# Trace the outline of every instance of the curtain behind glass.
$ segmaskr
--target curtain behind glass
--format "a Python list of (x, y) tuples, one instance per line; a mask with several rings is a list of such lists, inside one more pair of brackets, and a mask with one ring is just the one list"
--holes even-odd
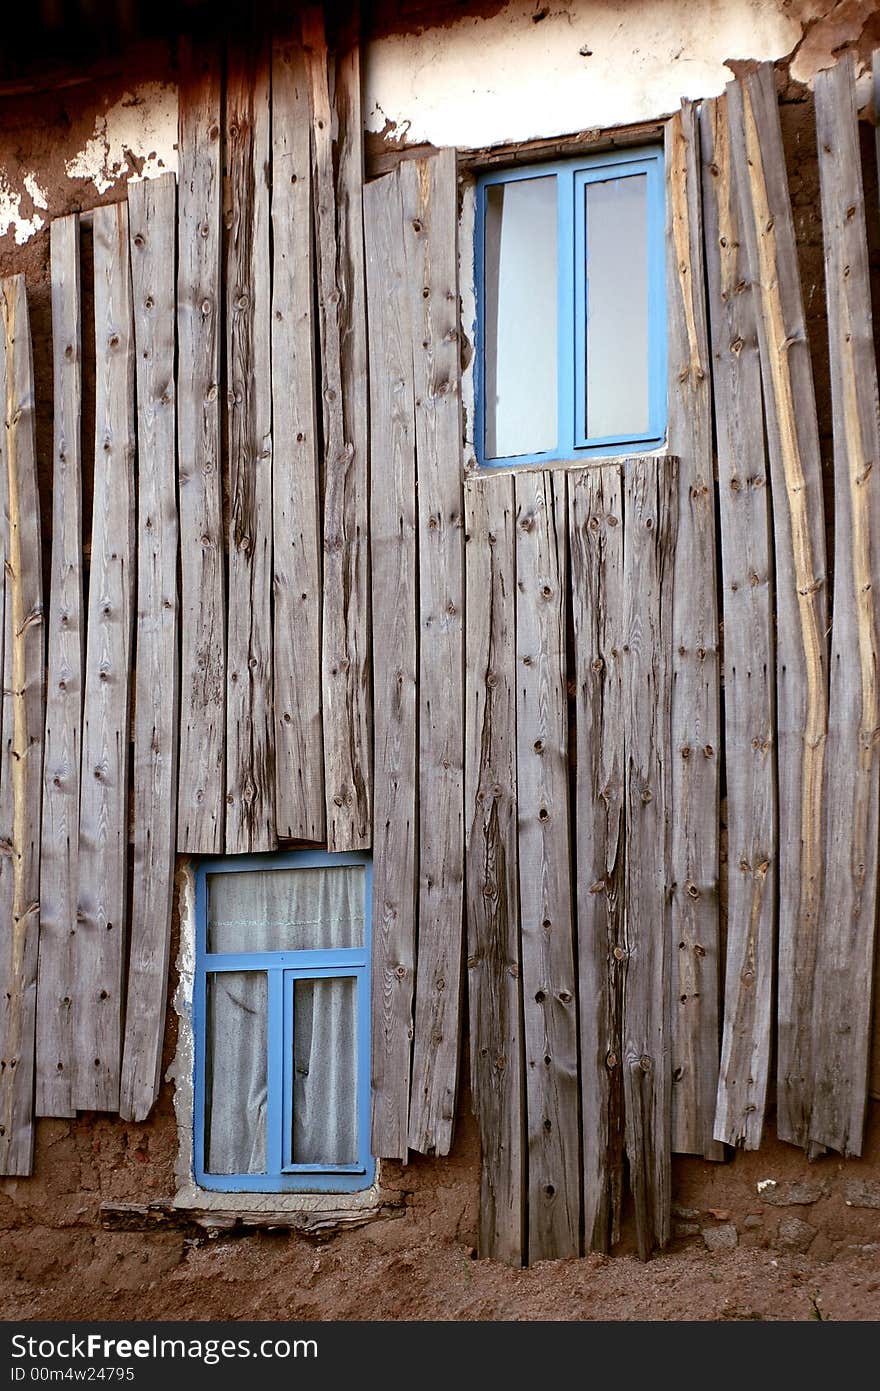
[(294, 983), (294, 1067), (292, 1156), (293, 1163), (354, 1165), (358, 1156), (357, 1101), (356, 980), (350, 978), (298, 980)]
[(267, 1036), (267, 978), (265, 972), (224, 972), (207, 976), (207, 1036), (205, 1168), (211, 1174), (264, 1173), (266, 1168)]
[(365, 870), (363, 865), (338, 866), (225, 873), (208, 876), (208, 952), (289, 951), (358, 947), (364, 945), (365, 923)]

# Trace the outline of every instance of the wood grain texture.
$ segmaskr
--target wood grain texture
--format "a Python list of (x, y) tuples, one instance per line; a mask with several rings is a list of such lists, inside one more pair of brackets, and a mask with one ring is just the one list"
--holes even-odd
[(626, 461), (624, 487), (624, 560), (625, 630), (623, 677), (624, 699), (625, 801), (627, 849), (623, 1024), (623, 1061), (627, 1151), (640, 1257), (646, 1260), (654, 1245), (666, 1246), (671, 1232), (671, 1088), (670, 915), (671, 723), (673, 576), (680, 493), (675, 459)]
[(177, 839), (180, 853), (217, 854), (224, 850), (226, 698), (226, 638), (221, 439), (221, 97), (219, 52), (213, 47), (194, 48), (184, 63), (179, 99), (179, 137), (177, 320), (178, 348), (177, 392), (179, 513), (181, 564), (181, 667)]
[(525, 1254), (525, 1131), (522, 978), (519, 915), (516, 761), (516, 672), (515, 505), (512, 478), (488, 479), (465, 483), (467, 638), (465, 720), (466, 736), (465, 769), (468, 1003), (472, 1100), (480, 1132), (481, 1164), (478, 1249), (480, 1256), (519, 1266)]
[(347, 47), (337, 58), (332, 106), (323, 15), (317, 6), (307, 6), (302, 14), (303, 40), (309, 76), (322, 386), (324, 457), (324, 546), (322, 664), (327, 849), (341, 851), (370, 847), (372, 836), (372, 765), (369, 650), (368, 394), (362, 194), (363, 164), (359, 47)]
[(827, 729), (827, 638), (824, 516), (816, 409), (790, 200), (772, 67), (764, 64), (740, 83), (727, 87), (733, 159), (748, 279), (757, 286), (757, 319), (773, 497), (777, 625), (776, 682), (778, 758), (779, 892), (777, 1086), (777, 1128), (780, 1138), (807, 1146), (813, 1069), (811, 1036), (818, 925), (822, 891), (823, 788)]
[(580, 1171), (578, 1109), (578, 1053), (569, 818), (566, 644), (566, 479), (564, 473), (516, 475), (516, 671), (517, 785), (528, 1150), (528, 1201), (529, 1261), (576, 1256), (580, 1246)]
[(418, 884), (417, 806), (418, 774), (417, 621), (418, 571), (412, 342), (399, 178), (396, 173), (365, 187), (364, 198), (371, 361), (382, 366), (370, 376), (372, 488), (370, 526), (373, 620), (378, 638), (374, 647), (375, 842), (373, 886), (372, 977), (372, 1151), (376, 1155), (407, 1160), (415, 979)]
[(134, 842), (127, 998), (119, 1110), (124, 1120), (144, 1121), (158, 1096), (165, 1026), (175, 855), (179, 693), (178, 684), (178, 534), (175, 411), (175, 293), (176, 179), (171, 174), (131, 184), (128, 195), (137, 399), (138, 469), (137, 512), (137, 614), (135, 648), (134, 789)]
[(719, 1060), (719, 900), (718, 793), (720, 725), (718, 639), (715, 580), (715, 534), (710, 365), (706, 316), (701, 207), (699, 140), (693, 106), (687, 102), (666, 126), (669, 451), (679, 458), (678, 481), (680, 492), (672, 648), (672, 832), (671, 837), (672, 1031), (672, 1149), (716, 1159), (724, 1156), (713, 1135)]
[(325, 825), (321, 693), (321, 545), (320, 472), (314, 343), (312, 209), (308, 91), (304, 56), (299, 41), (275, 40), (272, 52), (272, 347), (274, 636), (273, 655), (276, 823), (279, 836), (321, 843)]
[(817, 73), (815, 83), (816, 119), (825, 257), (834, 440), (834, 581), (825, 813), (825, 896), (818, 932), (812, 1030), (815, 1061), (809, 1135), (812, 1142), (848, 1154), (861, 1154), (867, 1097), (878, 864), (878, 804), (880, 800), (880, 693), (878, 689), (878, 617), (876, 599), (880, 582), (880, 418), (853, 55), (847, 54), (831, 69)]
[(419, 851), (418, 964), (409, 1135), (412, 1149), (448, 1154), (454, 1129), (461, 1040), (464, 844), (464, 548), (458, 322), (457, 189), (454, 151), (446, 150), (428, 160), (408, 163), (400, 171), (406, 270), (409, 287), (414, 381), (419, 545)]
[(258, 41), (228, 48), (225, 120), (226, 186), (226, 327), (228, 554), (227, 693), (226, 704), (226, 853), (249, 853), (276, 847), (272, 658), (272, 430), (270, 294), (269, 123), (269, 52)]
[(54, 414), (52, 504), (52, 545), (40, 873), (40, 930), (37, 1005), (35, 1114), (68, 1117), (76, 1114), (71, 1099), (73, 1045), (71, 1004), (78, 879), (78, 855), (84, 640), (82, 538), (82, 359), (79, 220), (76, 214), (53, 220), (50, 227)]
[(127, 915), (128, 781), (131, 670), (135, 559), (135, 451), (133, 338), (127, 203), (97, 208), (93, 215), (95, 304), (96, 380), (94, 485), (84, 700), (74, 1009), (75, 1065), (72, 1102), (79, 1110), (118, 1110), (122, 1038), (122, 999)]
[(714, 1132), (717, 1140), (754, 1150), (760, 1146), (766, 1106), (772, 1035), (772, 1005), (777, 875), (774, 612), (771, 523), (756, 319), (757, 288), (748, 275), (740, 236), (726, 97), (704, 103), (701, 111), (704, 234), (711, 335), (719, 498), (724, 632), (725, 744), (728, 847), (727, 957), (722, 1048)]
[(4, 982), (0, 1012), (0, 1175), (29, 1175), (33, 1163), (35, 1032), (39, 928), (40, 826), (44, 714), (44, 645), (39, 497), (37, 486), (33, 365), (30, 327), (24, 275), (16, 275), (0, 282), (0, 374), (4, 417), (2, 459), (5, 472), (4, 525), (4, 628), (2, 752), (0, 756), (0, 909), (3, 915), (0, 942), (0, 978)]
[(586, 1249), (605, 1252), (619, 1239), (624, 1185), (624, 1122), (622, 1048), (624, 961), (624, 766), (622, 669), (624, 638), (623, 543), (623, 501), (621, 469), (614, 465), (573, 474), (569, 483), (569, 542), (571, 561), (571, 595), (575, 660), (576, 800), (574, 807), (580, 1036), (580, 1076), (583, 1169), (584, 1237)]

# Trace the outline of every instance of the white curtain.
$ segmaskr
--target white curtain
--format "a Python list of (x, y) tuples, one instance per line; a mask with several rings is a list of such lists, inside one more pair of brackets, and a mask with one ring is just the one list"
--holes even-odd
[[(363, 865), (219, 874), (209, 879), (208, 950), (214, 952), (329, 950), (363, 945), (365, 929), (365, 878)], [(265, 973), (235, 971), (209, 975), (208, 1045), (206, 1139), (208, 1172), (218, 1174), (266, 1172), (266, 1138), (267, 981)], [(357, 1056), (356, 981), (342, 977), (333, 979), (298, 980), (294, 983), (293, 1106), (292, 1162), (323, 1165), (355, 1163), (357, 1158)]]
[(208, 952), (289, 951), (360, 947), (364, 942), (365, 869), (361, 864), (340, 866), (227, 873), (208, 876)]

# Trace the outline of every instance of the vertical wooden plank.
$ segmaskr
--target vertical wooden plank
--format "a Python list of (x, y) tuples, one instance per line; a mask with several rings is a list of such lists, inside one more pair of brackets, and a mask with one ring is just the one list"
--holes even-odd
[(78, 884), (78, 856), (84, 636), (82, 552), (81, 435), (82, 383), (79, 218), (73, 214), (50, 223), (54, 405), (52, 549), (40, 875), (40, 924), (36, 1048), (36, 1114), (50, 1116), (74, 1116), (71, 1098), (73, 1043), (71, 1028), (72, 970)]
[(818, 932), (813, 1010), (814, 1086), (810, 1124), (810, 1140), (848, 1154), (861, 1154), (869, 1061), (878, 860), (878, 801), (880, 789), (877, 598), (880, 574), (880, 420), (853, 55), (847, 54), (831, 69), (817, 73), (815, 84), (816, 118), (823, 223), (833, 416), (835, 490), (834, 583), (825, 815), (825, 897)]
[(364, 188), (371, 361), (381, 366), (370, 375), (372, 487), (370, 525), (373, 618), (378, 639), (374, 645), (375, 838), (373, 887), (372, 1140), (374, 1154), (406, 1160), (410, 1087), (416, 954), (417, 874), (417, 618), (418, 584), (413, 373), (408, 286), (404, 251), (399, 176), (396, 171)]
[(714, 1132), (717, 1140), (755, 1150), (760, 1146), (766, 1105), (771, 1045), (777, 867), (773, 598), (769, 497), (756, 320), (756, 287), (748, 275), (740, 236), (726, 97), (702, 104), (701, 119), (704, 202), (704, 232), (711, 331), (719, 496), (724, 630), (725, 744), (728, 847), (727, 959), (722, 1049)]
[(672, 822), (671, 851), (672, 894), (670, 928), (674, 945), (672, 960), (672, 1149), (723, 1158), (713, 1132), (719, 1060), (719, 856), (718, 839), (719, 685), (715, 569), (715, 535), (710, 366), (706, 317), (698, 136), (693, 105), (687, 103), (666, 125), (668, 334), (669, 372), (669, 451), (679, 458), (678, 480), (680, 489), (672, 660), (672, 796), (675, 813)]
[[(301, 16), (310, 90), (324, 441), (324, 549), (322, 661), (325, 786), (328, 849), (342, 851), (371, 845), (372, 764), (369, 650), (368, 537), (368, 396), (362, 196), (363, 173), (362, 124), (360, 105), (360, 53), (356, 42), (345, 47), (336, 62), (334, 102), (331, 108), (328, 63), (323, 14), (317, 6), (307, 6)], [(335, 118), (337, 137), (331, 138)]]
[(624, 1184), (624, 1133), (622, 1024), (624, 961), (623, 686), (622, 681), (624, 601), (623, 580), (623, 499), (620, 467), (615, 465), (572, 474), (569, 486), (569, 527), (575, 671), (576, 768), (575, 843), (580, 1034), (580, 1067), (585, 1247), (604, 1252), (618, 1239)]
[(519, 921), (516, 764), (515, 563), (515, 504), (511, 477), (465, 482), (467, 638), (465, 719), (466, 741), (465, 768), (468, 989), (472, 1094), (481, 1139), (481, 1174), (478, 1247), (480, 1256), (519, 1265), (525, 1255), (525, 1132), (522, 979)]
[(127, 203), (96, 209), (93, 215), (95, 305), (96, 377), (94, 495), (88, 612), (79, 845), (79, 886), (75, 956), (76, 979), (74, 1001), (75, 1067), (72, 1102), (80, 1110), (118, 1110), (121, 1055), (122, 996), (127, 906), (129, 708), (134, 586), (135, 456), (132, 316)]
[(137, 395), (138, 460), (137, 535), (137, 617), (135, 667), (134, 772), (134, 844), (127, 1000), (119, 1112), (125, 1120), (145, 1121), (158, 1095), (165, 1021), (175, 856), (176, 784), (178, 724), (178, 534), (175, 435), (175, 288), (176, 180), (172, 174), (131, 184), (128, 193)]
[(304, 56), (299, 41), (275, 40), (272, 53), (272, 354), (274, 631), (273, 654), (276, 822), (279, 836), (323, 842), (325, 826), (321, 700), (321, 644), (320, 483), (314, 351), (312, 213), (308, 92)]
[(31, 1172), (33, 1156), (34, 1057), (39, 924), (40, 825), (44, 702), (44, 649), (40, 525), (34, 429), (34, 391), (31, 340), (24, 275), (18, 275), (0, 282), (0, 305), (6, 481), (5, 593), (4, 698), (0, 801), (0, 901), (3, 907), (1, 977), (4, 981), (0, 1031), (0, 1174), (25, 1175)]
[(220, 854), (224, 849), (226, 656), (224, 554), (222, 499), (220, 365), (222, 298), (220, 275), (221, 237), (221, 100), (219, 52), (213, 46), (193, 50), (185, 67), (179, 94), (179, 176), (177, 314), (178, 349), (177, 394), (181, 580), (180, 749), (179, 756), (177, 837), (180, 853)]
[(415, 408), (419, 550), (419, 866), (418, 965), (409, 1140), (413, 1149), (446, 1154), (452, 1144), (460, 1053), (463, 930), (464, 827), (464, 546), (458, 322), (457, 192), (455, 151), (446, 150), (428, 160), (406, 162), (400, 171), (404, 242), (410, 299)]
[(813, 1064), (811, 1053), (812, 1001), (822, 875), (823, 783), (827, 726), (827, 669), (825, 539), (817, 418), (793, 224), (772, 68), (765, 64), (739, 84), (727, 88), (734, 165), (748, 278), (758, 286), (758, 329), (773, 496), (777, 624), (776, 671), (779, 837), (779, 890), (777, 1128), (781, 1139), (807, 1145)]
[(517, 609), (516, 613), (517, 731), (517, 782), (528, 1149), (528, 1220), (530, 1261), (579, 1254), (580, 1199), (576, 982), (573, 951), (568, 770), (566, 639), (566, 548), (565, 473), (520, 473), (515, 477)]
[(274, 747), (272, 708), (272, 408), (271, 387), (269, 169), (269, 50), (256, 41), (228, 49), (225, 123), (227, 192), (226, 225), (226, 321), (228, 556), (227, 698), (226, 711), (226, 853), (251, 853), (276, 847)]
[(640, 1256), (646, 1260), (654, 1244), (666, 1246), (671, 1228), (671, 1122), (670, 953), (670, 822), (676, 812), (670, 802), (673, 576), (680, 494), (675, 459), (627, 460), (624, 484), (624, 583), (625, 599), (624, 687), (625, 805), (627, 847), (623, 1025), (626, 1140)]

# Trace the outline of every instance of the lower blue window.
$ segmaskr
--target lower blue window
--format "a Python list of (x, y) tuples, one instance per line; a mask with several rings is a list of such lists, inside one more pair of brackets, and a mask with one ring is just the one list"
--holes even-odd
[(201, 863), (196, 873), (196, 965), (193, 1007), (195, 1046), (195, 1179), (203, 1188), (231, 1192), (353, 1192), (372, 1185), (376, 1164), (370, 1153), (370, 943), (371, 865), (368, 855), (301, 851), (278, 855), (235, 857)]

